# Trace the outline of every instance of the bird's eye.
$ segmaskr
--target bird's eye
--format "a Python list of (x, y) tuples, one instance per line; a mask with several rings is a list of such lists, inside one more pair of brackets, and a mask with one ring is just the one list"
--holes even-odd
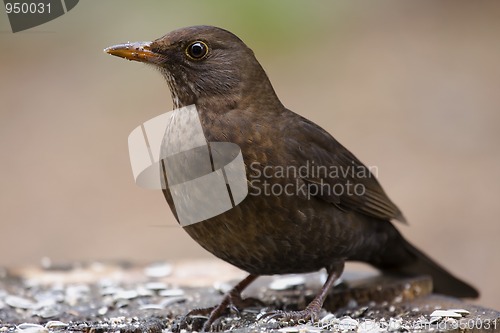
[(187, 56), (193, 60), (200, 60), (204, 58), (208, 53), (208, 47), (205, 43), (200, 41), (197, 41), (192, 43), (187, 47), (186, 52)]

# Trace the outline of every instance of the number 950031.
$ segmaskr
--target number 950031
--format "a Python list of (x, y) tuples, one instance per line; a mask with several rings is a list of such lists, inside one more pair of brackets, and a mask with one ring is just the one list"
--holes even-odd
[(50, 14), (51, 8), (51, 3), (36, 3), (16, 2), (12, 3), (8, 1), (5, 5), (5, 9), (7, 14), (43, 14), (45, 13)]

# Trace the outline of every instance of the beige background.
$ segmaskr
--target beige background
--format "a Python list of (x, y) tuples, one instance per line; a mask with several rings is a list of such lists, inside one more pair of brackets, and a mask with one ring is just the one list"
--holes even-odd
[(475, 284), (482, 292), (481, 304), (500, 309), (499, 275), (500, 195), (500, 2), (432, 1), (369, 1), (307, 2), (289, 1), (205, 2), (127, 1), (109, 0), (105, 1), (83, 1), (69, 13), (56, 20), (26, 32), (11, 34), (6, 15), (0, 13), (0, 147), (2, 154), (0, 169), (0, 265), (12, 266), (38, 262), (46, 255), (54, 261), (124, 259), (147, 261), (210, 257), (177, 226), (160, 192), (144, 190), (134, 185), (128, 159), (127, 136), (131, 130), (142, 122), (172, 109), (169, 92), (161, 76), (149, 67), (105, 55), (102, 48), (121, 42), (154, 39), (175, 28), (197, 24), (219, 25), (234, 32), (251, 46), (270, 76), (279, 96), (288, 107), (322, 125), (367, 164), (377, 166), (382, 185), (407, 216), (411, 226), (398, 225), (407, 238), (456, 274)]

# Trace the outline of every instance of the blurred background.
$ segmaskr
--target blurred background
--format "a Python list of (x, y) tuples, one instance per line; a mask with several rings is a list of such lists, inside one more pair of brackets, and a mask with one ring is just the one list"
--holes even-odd
[(134, 184), (128, 157), (127, 138), (132, 129), (149, 119), (172, 109), (169, 90), (161, 75), (145, 65), (105, 55), (101, 49), (121, 42), (151, 40), (179, 27), (201, 24), (217, 25), (235, 33), (253, 49), (285, 105), (321, 125), (367, 164), (378, 167), (378, 176), (385, 189), (406, 215), (410, 226), (396, 225), (409, 240), (457, 275), (477, 286), (483, 292), (479, 304), (500, 309), (500, 288), (498, 284), (500, 269), (500, 148), (500, 2), (437, 1), (350, 1), (322, 2), (290, 1), (135, 1), (109, 0), (105, 1), (82, 1), (64, 16), (36, 28), (12, 34), (5, 12), (0, 14), (0, 147), (2, 154), (0, 168), (0, 266), (37, 265), (44, 256), (59, 264), (74, 260), (125, 259), (142, 262), (188, 258), (212, 258), (177, 225), (160, 191), (143, 190)]

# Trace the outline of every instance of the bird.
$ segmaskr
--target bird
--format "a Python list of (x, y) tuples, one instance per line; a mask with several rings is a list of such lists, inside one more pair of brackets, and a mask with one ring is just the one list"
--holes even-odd
[[(366, 262), (386, 274), (395, 274), (404, 276), (431, 275), (435, 292), (462, 298), (476, 298), (480, 294), (474, 287), (453, 275), (405, 239), (395, 226), (396, 222), (406, 223), (406, 219), (399, 208), (391, 201), (370, 169), (366, 166), (322, 127), (285, 107), (277, 95), (266, 73), (253, 52), (239, 37), (227, 30), (218, 27), (201, 25), (180, 28), (150, 42), (125, 43), (106, 48), (105, 52), (115, 56), (152, 65), (163, 75), (167, 82), (175, 109), (196, 105), (206, 142), (232, 142), (240, 147), (245, 167), (249, 194), (242, 202), (226, 212), (183, 228), (198, 244), (217, 257), (247, 272), (248, 276), (227, 293), (220, 304), (212, 308), (203, 329), (209, 330), (214, 321), (220, 317), (228, 306), (242, 304), (241, 292), (259, 276), (311, 272), (327, 269), (327, 280), (312, 302), (300, 311), (274, 311), (273, 316), (286, 320), (316, 320), (329, 290), (342, 273), (346, 261)], [(173, 213), (177, 217), (171, 192), (166, 188), (163, 193)], [(293, 189), (288, 192), (272, 193), (272, 188)]]

